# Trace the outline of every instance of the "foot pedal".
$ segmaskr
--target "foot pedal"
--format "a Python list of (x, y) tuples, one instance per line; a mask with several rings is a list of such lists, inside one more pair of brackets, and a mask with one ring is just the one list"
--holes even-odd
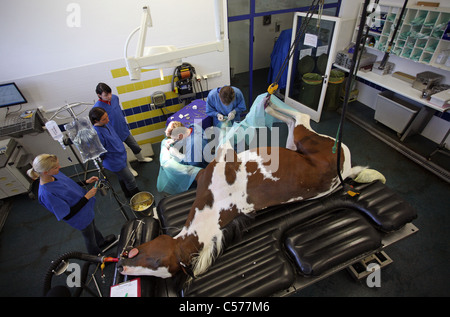
[(394, 262), (384, 251), (380, 251), (369, 256), (360, 261), (350, 265), (347, 269), (350, 273), (355, 279), (360, 280), (365, 278), (372, 273), (372, 270), (368, 270), (368, 266), (373, 263), (379, 265), (380, 269)]

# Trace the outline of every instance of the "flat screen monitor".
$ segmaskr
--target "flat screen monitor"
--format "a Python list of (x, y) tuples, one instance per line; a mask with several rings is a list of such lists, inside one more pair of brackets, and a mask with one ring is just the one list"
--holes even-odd
[(9, 83), (5, 84), (1, 84), (0, 87), (0, 108), (2, 107), (6, 107), (15, 105), (20, 104), (27, 103), (27, 101), (16, 85), (15, 83)]

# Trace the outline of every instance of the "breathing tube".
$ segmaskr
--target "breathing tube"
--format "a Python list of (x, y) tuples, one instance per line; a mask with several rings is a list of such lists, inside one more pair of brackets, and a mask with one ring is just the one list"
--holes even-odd
[[(83, 260), (89, 262), (85, 264), (96, 263), (102, 263), (102, 265), (107, 262), (118, 262), (119, 259), (117, 258), (102, 256), (96, 256), (74, 251), (76, 252), (69, 252), (62, 255), (57, 259), (52, 262), (46, 273), (44, 277), (43, 296), (47, 294), (51, 288), (51, 283), (53, 275), (54, 275), (61, 263), (66, 261), (70, 259), (76, 259)], [(81, 274), (81, 282), (83, 286), (86, 279), (88, 266), (85, 265)]]

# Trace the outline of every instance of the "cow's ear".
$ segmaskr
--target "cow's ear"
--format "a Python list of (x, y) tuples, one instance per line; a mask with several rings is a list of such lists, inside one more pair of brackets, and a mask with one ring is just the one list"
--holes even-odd
[(194, 279), (195, 279), (195, 276), (192, 269), (189, 265), (187, 265), (181, 261), (179, 263), (181, 268), (184, 273)]
[(131, 249), (128, 253), (128, 258), (132, 258), (136, 256), (139, 252), (140, 251), (136, 248)]

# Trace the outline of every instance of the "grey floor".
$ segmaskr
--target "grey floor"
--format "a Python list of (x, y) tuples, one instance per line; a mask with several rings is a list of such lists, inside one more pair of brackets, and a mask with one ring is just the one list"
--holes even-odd
[[(386, 177), (388, 186), (396, 191), (415, 207), (419, 215), (414, 223), (420, 231), (388, 248), (386, 252), (394, 262), (381, 270), (381, 287), (368, 287), (364, 281), (356, 281), (346, 270), (339, 272), (295, 293), (294, 296), (320, 297), (325, 296), (352, 296), (373, 297), (396, 296), (404, 297), (427, 296), (450, 296), (450, 274), (448, 267), (450, 260), (450, 184), (400, 153), (350, 120), (346, 120), (343, 129), (343, 142), (348, 145), (352, 153), (352, 161), (359, 165), (367, 165), (379, 171)], [(84, 244), (80, 233), (64, 223), (58, 222), (55, 217), (36, 201), (23, 194), (4, 200), (2, 206), (2, 214), (6, 215), (0, 235), (0, 296), (5, 297), (27, 296), (32, 297), (42, 296), (43, 278), (53, 260), (70, 251), (85, 252)], [(106, 196), (97, 195), (96, 214), (96, 224), (105, 235), (113, 233), (118, 235), (126, 220), (119, 210), (122, 205), (129, 219), (134, 217), (114, 175), (109, 178), (120, 198), (119, 204), (113, 197), (110, 190)], [(156, 183), (159, 167), (159, 144), (153, 144), (154, 161), (150, 163), (131, 163), (139, 173), (137, 180), (139, 188), (153, 193), (157, 204), (164, 195), (156, 190)], [(320, 123), (311, 123), (317, 132), (335, 136), (339, 125), (340, 113), (333, 111), (325, 111)], [(110, 264), (104, 270), (104, 278), (92, 267), (90, 274), (94, 272), (102, 295), (107, 297), (114, 272)], [(371, 114), (367, 107), (350, 103), (348, 109), (349, 113), (355, 113), (369, 122)], [(433, 159), (447, 165), (449, 160), (447, 156), (439, 154)], [(63, 170), (68, 175), (81, 171), (81, 167), (77, 165), (77, 171), (70, 167)], [(413, 146), (419, 147), (429, 142), (413, 139)], [(432, 144), (421, 151), (427, 151), (437, 145)], [(93, 279), (89, 287), (94, 288)], [(61, 276), (62, 284), (66, 277)], [(114, 248), (109, 252), (116, 253)]]

